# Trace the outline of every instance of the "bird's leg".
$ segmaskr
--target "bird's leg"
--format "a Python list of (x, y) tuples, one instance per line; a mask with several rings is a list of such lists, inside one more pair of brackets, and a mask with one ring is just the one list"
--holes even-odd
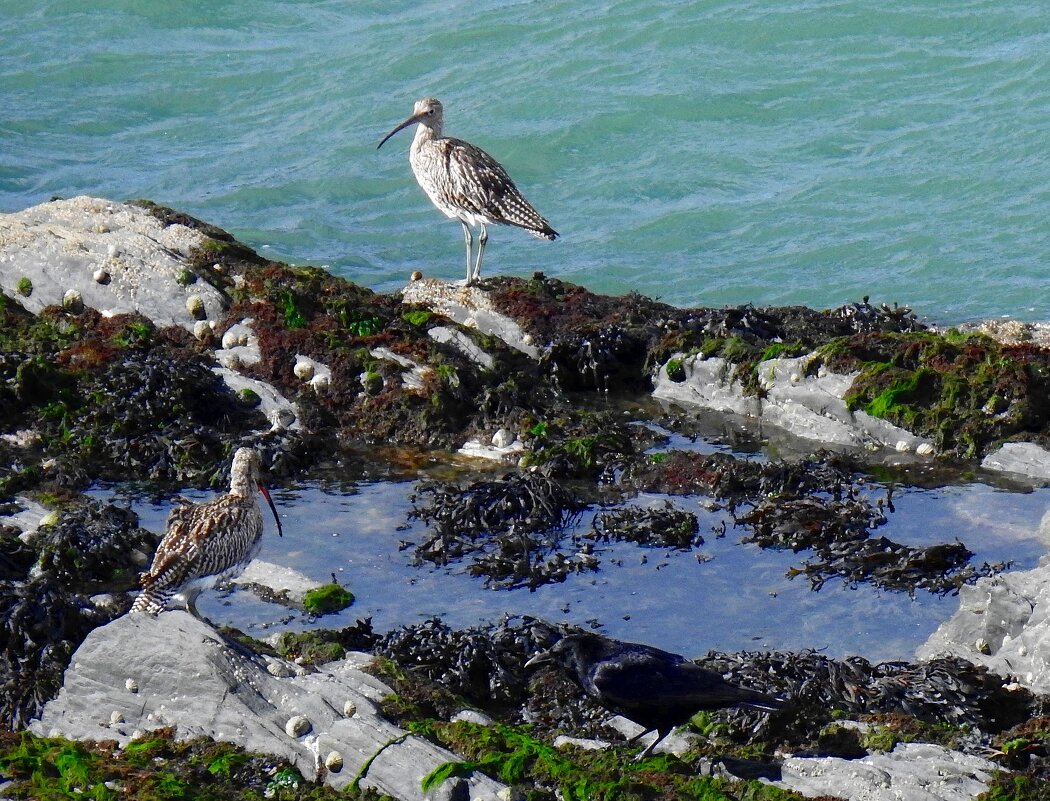
[(471, 281), (472, 282), (476, 280), (480, 277), (480, 273), (483, 255), (487, 243), (488, 237), (487, 228), (485, 224), (481, 222), (481, 230), (479, 238), (479, 249), (476, 263)]
[[(666, 737), (669, 732), (663, 733), (657, 730), (657, 737), (636, 756), (634, 758), (635, 762), (641, 761), (651, 754), (656, 746)], [(628, 743), (633, 743), (652, 730), (647, 730), (631, 739)]]
[(183, 597), (186, 609), (193, 617), (202, 622), (207, 622), (200, 614), (196, 607), (196, 600), (200, 593), (200, 588), (190, 588), (184, 590)]
[(472, 282), (472, 257), (473, 237), (471, 231), (466, 222), (460, 221), (463, 229), (466, 252), (466, 276), (465, 285), (470, 286)]

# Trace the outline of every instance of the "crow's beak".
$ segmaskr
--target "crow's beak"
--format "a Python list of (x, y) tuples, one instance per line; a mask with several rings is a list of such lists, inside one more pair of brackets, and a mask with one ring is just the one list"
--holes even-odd
[(547, 650), (539, 653), (530, 658), (524, 665), (525, 668), (532, 668), (541, 665), (550, 664), (554, 661), (551, 650)]
[(264, 485), (260, 484), (257, 486), (266, 500), (273, 514), (277, 527), (278, 535), (283, 537), (282, 525), (275, 506), (267, 489)]
[(413, 115), (401, 123), (388, 133), (382, 140), (377, 147), (377, 149), (381, 148), (383, 144), (399, 131), (413, 124), (420, 122), (422, 118), (426, 115), (426, 111), (422, 113)]

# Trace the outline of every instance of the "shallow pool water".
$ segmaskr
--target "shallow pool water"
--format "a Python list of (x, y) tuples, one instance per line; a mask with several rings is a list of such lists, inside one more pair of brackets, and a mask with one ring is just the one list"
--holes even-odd
[[(378, 632), (438, 615), (455, 628), (499, 619), (503, 614), (529, 614), (555, 621), (599, 624), (612, 636), (646, 642), (692, 656), (714, 649), (819, 649), (833, 656), (858, 654), (872, 660), (905, 659), (956, 609), (959, 599), (920, 592), (913, 597), (864, 585), (852, 588), (835, 578), (815, 593), (806, 577), (787, 578), (789, 567), (799, 565), (806, 555), (762, 549), (740, 542), (746, 531), (729, 525), (724, 536), (718, 536), (725, 513), (706, 509), (704, 497), (668, 499), (697, 513), (706, 544), (693, 551), (638, 546), (632, 543), (595, 544), (600, 569), (535, 589), (493, 590), (468, 573), (465, 562), (442, 567), (416, 563), (409, 543), (419, 543), (428, 536), (425, 524), (408, 518), (415, 481), (322, 482), (299, 483), (274, 493), (286, 534), (280, 539), (269, 525), (260, 557), (325, 581), (334, 576), (357, 596), (356, 603), (346, 611), (317, 620), (262, 601), (247, 591), (207, 592), (197, 604), (204, 615), (217, 623), (230, 623), (260, 638), (285, 628), (341, 627), (368, 616)], [(875, 533), (914, 546), (961, 540), (974, 552), (973, 563), (1012, 561), (1016, 570), (1032, 567), (1047, 550), (1038, 528), (1050, 501), (1050, 490), (1011, 491), (979, 482), (925, 488), (896, 486), (889, 521)], [(170, 503), (144, 500), (111, 488), (98, 493), (130, 503), (146, 528), (162, 531)], [(665, 495), (640, 495), (630, 502), (641, 505), (666, 503)], [(575, 530), (589, 531), (594, 509), (583, 512)], [(874, 497), (885, 496), (885, 487), (873, 481), (869, 488)], [(211, 493), (191, 492), (186, 495), (197, 502), (211, 497)]]

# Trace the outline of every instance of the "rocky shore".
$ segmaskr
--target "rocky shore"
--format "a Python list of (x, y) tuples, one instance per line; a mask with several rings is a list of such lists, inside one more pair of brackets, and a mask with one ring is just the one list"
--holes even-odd
[[(934, 330), (905, 309), (858, 302), (842, 308), (675, 308), (640, 296), (604, 297), (538, 272), (529, 279), (493, 278), (469, 288), (413, 275), (401, 292), (380, 295), (316, 268), (270, 262), (216, 227), (155, 204), (79, 197), (0, 216), (0, 601), (4, 619), (0, 709), (6, 729), (0, 765), (12, 797), (34, 797), (40, 781), (113, 799), (135, 783), (161, 782), (144, 767), (158, 753), (185, 768), (163, 781), (214, 784), (215, 798), (265, 790), (271, 797), (546, 798), (724, 797), (1035, 798), (1047, 793), (1047, 560), (1028, 572), (975, 564), (962, 541), (919, 548), (875, 535), (885, 510), (857, 488), (871, 469), (906, 473), (917, 465), (969, 463), (1036, 487), (1050, 481), (1050, 353), (1039, 325)], [(478, 459), (456, 479), (420, 483), (414, 512), (431, 534), (412, 548), (423, 562), (461, 563), (492, 588), (535, 587), (603, 567), (589, 544), (552, 534), (581, 509), (618, 503), (598, 517), (592, 541), (617, 539), (689, 549), (703, 542), (691, 512), (631, 505), (638, 492), (700, 496), (726, 510), (751, 543), (801, 553), (798, 572), (816, 586), (832, 579), (900, 592), (959, 592), (960, 608), (908, 664), (836, 661), (815, 653), (709, 654), (704, 662), (792, 700), (789, 709), (763, 720), (738, 711), (703, 718), (664, 752), (634, 765), (620, 725), (555, 677), (526, 675), (523, 662), (558, 633), (554, 622), (520, 618), (460, 632), (436, 623), (377, 633), (367, 623), (303, 640), (233, 647), (206, 624), (176, 611), (148, 620), (124, 615), (160, 533), (141, 529), (133, 514), (82, 495), (94, 481), (138, 482), (157, 493), (223, 484), (233, 449), (249, 443), (262, 453), (271, 481), (298, 478), (337, 462), (367, 476), (401, 470), (408, 453), (456, 454)], [(782, 443), (780, 461), (762, 461), (667, 448), (650, 424), (689, 435), (697, 418), (712, 416)], [(256, 566), (245, 582), (295, 605), (311, 583), (279, 566)], [(217, 769), (191, 773), (204, 754)]]

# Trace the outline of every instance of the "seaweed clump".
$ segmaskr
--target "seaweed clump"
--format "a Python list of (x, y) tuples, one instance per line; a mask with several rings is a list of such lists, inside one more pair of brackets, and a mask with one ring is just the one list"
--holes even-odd
[(0, 620), (5, 621), (0, 631), (0, 724), (12, 729), (22, 728), (57, 692), (71, 656), (90, 631), (126, 611), (127, 605), (118, 600), (94, 604), (87, 594), (130, 588), (135, 570), (143, 565), (157, 537), (138, 527), (134, 513), (89, 500), (61, 514), (56, 525), (42, 528), (31, 545), (38, 555), (33, 566), (25, 558), (16, 563), (24, 568), (19, 575), (12, 569), (10, 578), (0, 581)]
[(959, 542), (916, 548), (870, 534), (888, 521), (886, 511), (892, 511), (892, 488), (887, 489), (885, 497), (873, 500), (870, 491), (858, 477), (859, 465), (847, 456), (823, 454), (792, 462), (759, 463), (721, 454), (702, 455), (694, 452), (672, 451), (653, 455), (631, 466), (624, 481), (640, 490), (673, 494), (706, 494), (719, 500), (736, 524), (751, 531), (743, 540), (767, 548), (814, 551), (817, 557), (790, 571), (788, 576), (806, 575), (814, 590), (820, 590), (830, 578), (840, 578), (850, 585), (866, 582), (882, 588), (910, 593), (920, 589), (935, 593), (957, 592), (959, 587), (1005, 569), (1005, 564), (970, 566), (972, 552)]
[[(787, 699), (787, 707), (773, 715), (730, 709), (695, 715), (689, 727), (699, 735), (683, 759), (661, 754), (639, 763), (638, 774), (623, 750), (639, 748), (603, 724), (610, 715), (557, 669), (525, 671), (523, 663), (569, 630), (527, 617), (457, 631), (436, 620), (399, 629), (384, 636), (375, 651), (393, 661), (376, 667), (397, 691), (383, 707), (405, 726), (449, 746), (466, 759), (442, 767), (442, 776), (466, 776), (479, 769), (545, 797), (569, 786), (629, 778), (611, 797), (646, 797), (647, 782), (659, 781), (665, 797), (678, 797), (677, 775), (696, 777), (700, 758), (718, 761), (737, 774), (760, 767), (774, 776), (778, 765), (769, 762), (777, 749), (800, 754), (861, 756), (873, 750), (890, 750), (899, 741), (932, 742), (983, 755), (993, 744), (1033, 774), (1041, 768), (1029, 762), (1045, 742), (1045, 727), (1029, 721), (1044, 712), (1045, 701), (992, 672), (961, 659), (941, 658), (922, 663), (892, 662), (873, 664), (859, 657), (837, 660), (815, 652), (711, 653), (695, 661), (726, 676), (727, 680)], [(615, 745), (596, 751), (552, 747), (551, 740), (560, 733), (601, 738)], [(467, 704), (500, 716), (500, 722), (483, 725), (452, 719)], [(717, 784), (704, 788), (738, 798), (741, 785)], [(848, 718), (867, 723), (867, 733), (841, 727), (838, 721)]]
[[(77, 314), (49, 308), (34, 318), (9, 301), (2, 308), (3, 333), (0, 337), (0, 424), (8, 431), (24, 431), (26, 444), (40, 446), (13, 448), (21, 469), (7, 480), (8, 491), (33, 485), (47, 475), (55, 482), (81, 487), (91, 480), (155, 480), (188, 483), (206, 483), (216, 462), (227, 452), (229, 441), (264, 425), (263, 416), (236, 397), (212, 370), (212, 361), (185, 330), (177, 327), (159, 329), (139, 314), (105, 317), (90, 309)], [(43, 457), (54, 459), (43, 469)]]
[(699, 531), (699, 524), (695, 514), (675, 506), (667, 500), (662, 507), (646, 508), (631, 505), (620, 508), (600, 512), (594, 517), (593, 526), (596, 538), (606, 540), (628, 541), (642, 544), (686, 548), (702, 545), (704, 540)]
[(422, 484), (413, 497), (414, 506), (408, 515), (432, 526), (434, 533), (427, 541), (416, 546), (414, 552), (418, 559), (441, 564), (469, 557), (471, 574), (485, 576), (489, 586), (496, 588), (536, 587), (546, 583), (564, 580), (569, 573), (594, 569), (598, 561), (585, 550), (566, 554), (564, 532), (573, 522), (584, 505), (568, 488), (538, 472), (512, 472), (500, 479), (475, 481), (464, 488), (451, 484), (432, 482)]

